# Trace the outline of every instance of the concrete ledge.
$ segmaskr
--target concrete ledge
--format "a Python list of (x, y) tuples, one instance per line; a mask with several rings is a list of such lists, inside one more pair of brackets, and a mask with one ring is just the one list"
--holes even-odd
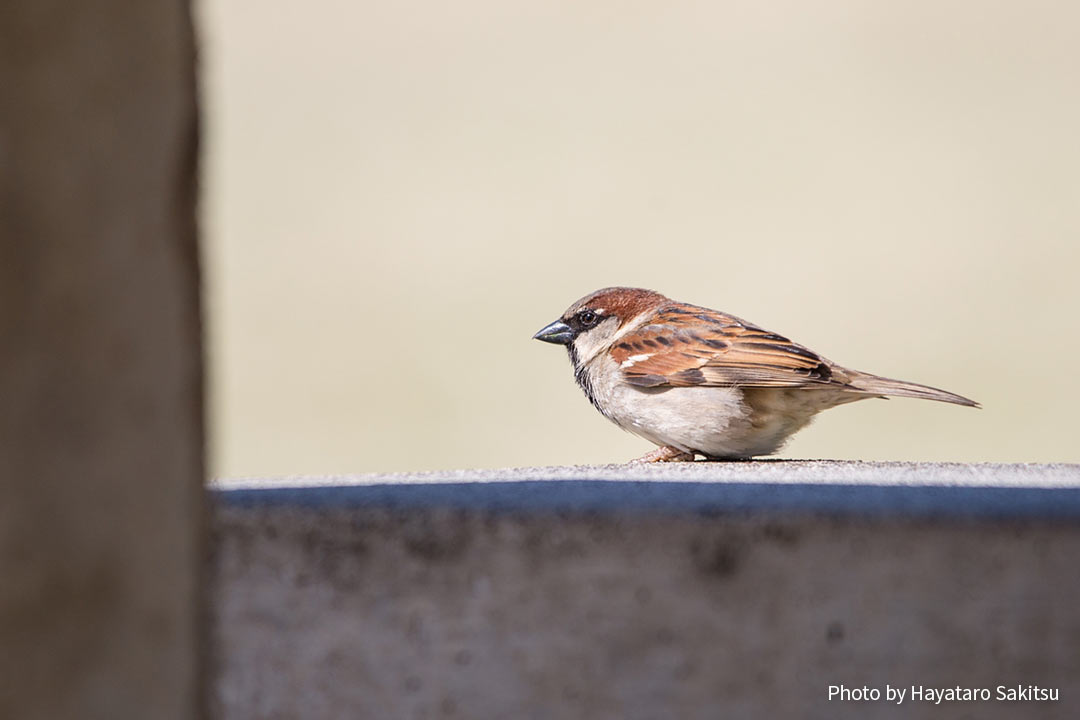
[[(771, 461), (754, 463), (555, 468), (219, 483), (216, 487), (213, 626), (219, 655), (216, 695), (221, 717), (492, 717), (535, 718), (772, 717), (1075, 717), (1080, 710), (1080, 466), (934, 465)], [(995, 699), (972, 702), (911, 701), (911, 688), (954, 688), (988, 688)], [(1055, 689), (1058, 701), (997, 701), (998, 687)], [(829, 686), (880, 690), (881, 701), (828, 700)], [(910, 693), (899, 710), (884, 700), (887, 685)]]
[(484, 470), (329, 478), (292, 478), (229, 481), (218, 484), (222, 502), (235, 506), (284, 505), (315, 507), (452, 508), (481, 511), (531, 511), (761, 513), (790, 512), (848, 516), (1080, 518), (1080, 465), (971, 465), (832, 462), (768, 461), (730, 464), (697, 463), (642, 466), (621, 465)]

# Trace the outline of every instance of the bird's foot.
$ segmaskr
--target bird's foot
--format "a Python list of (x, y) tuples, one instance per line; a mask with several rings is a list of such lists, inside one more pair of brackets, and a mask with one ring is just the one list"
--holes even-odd
[(666, 462), (689, 462), (694, 460), (694, 454), (683, 451), (675, 447), (669, 446), (663, 446), (646, 454), (641, 457), (631, 461), (631, 464), (636, 464)]

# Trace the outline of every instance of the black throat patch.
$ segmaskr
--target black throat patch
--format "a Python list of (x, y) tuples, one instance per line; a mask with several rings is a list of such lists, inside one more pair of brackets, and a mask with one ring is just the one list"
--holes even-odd
[(592, 405), (606, 417), (610, 417), (604, 409), (598, 402), (595, 396), (594, 391), (588, 376), (586, 368), (580, 363), (579, 357), (573, 342), (566, 345), (569, 358), (574, 370), (575, 379), (580, 388), (581, 388)]

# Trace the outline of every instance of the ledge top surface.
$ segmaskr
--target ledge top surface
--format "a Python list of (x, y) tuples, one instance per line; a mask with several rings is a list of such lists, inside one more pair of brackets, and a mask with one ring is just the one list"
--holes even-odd
[(294, 476), (216, 479), (209, 484), (211, 488), (221, 490), (351, 486), (544, 481), (603, 481), (851, 485), (1080, 488), (1080, 464), (1054, 463), (993, 464), (844, 461), (820, 460), (759, 460), (743, 462), (712, 462), (551, 466), (428, 471), (423, 472)]

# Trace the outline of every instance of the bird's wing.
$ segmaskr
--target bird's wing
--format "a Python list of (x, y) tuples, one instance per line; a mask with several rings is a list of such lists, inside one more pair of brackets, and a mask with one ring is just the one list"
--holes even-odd
[(660, 310), (651, 321), (617, 340), (610, 350), (611, 357), (620, 367), (626, 382), (641, 387), (686, 386), (794, 387), (830, 385), (836, 387), (848, 386), (842, 370), (812, 351), (788, 339), (726, 314), (695, 306), (673, 304)]

